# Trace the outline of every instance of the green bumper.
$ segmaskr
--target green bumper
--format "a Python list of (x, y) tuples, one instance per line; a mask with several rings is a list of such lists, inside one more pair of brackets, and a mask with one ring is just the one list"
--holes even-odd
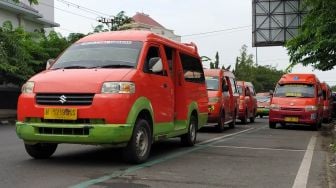
[(257, 108), (257, 112), (256, 115), (267, 115), (265, 116), (269, 115), (269, 109), (267, 108)]
[(34, 123), (30, 123), (16, 122), (16, 132), (18, 136), (26, 142), (33, 142), (64, 143), (87, 144), (97, 145), (112, 144), (121, 144), (126, 143), (130, 140), (132, 133), (133, 129), (133, 125), (127, 124), (89, 124), (91, 125), (83, 124), (68, 124)]

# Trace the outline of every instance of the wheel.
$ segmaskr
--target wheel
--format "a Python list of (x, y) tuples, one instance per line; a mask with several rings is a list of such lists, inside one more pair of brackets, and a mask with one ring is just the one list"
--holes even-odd
[(57, 148), (57, 144), (45, 143), (38, 143), (33, 145), (27, 144), (25, 144), (25, 148), (28, 154), (32, 157), (36, 159), (44, 159), (48, 158), (53, 155)]
[(128, 144), (126, 148), (124, 148), (123, 155), (125, 160), (128, 162), (137, 164), (142, 163), (146, 161), (149, 155), (151, 147), (152, 139), (151, 135), (150, 126), (147, 120), (143, 119), (138, 119), (135, 125), (131, 139)]
[(263, 115), (258, 116), (261, 118), (263, 118)]
[(274, 129), (276, 128), (276, 123), (272, 122), (269, 122), (269, 128)]
[(225, 115), (223, 114), (225, 114), (223, 110), (221, 110), (220, 115), (218, 122), (218, 124), (216, 126), (218, 132), (223, 132), (224, 130), (224, 129), (225, 123), (224, 125), (225, 121)]
[(189, 131), (185, 134), (181, 136), (181, 144), (185, 146), (192, 146), (196, 143), (197, 131), (197, 118), (195, 116), (191, 116), (189, 125), (188, 130)]
[(233, 117), (232, 122), (229, 123), (229, 128), (234, 128), (236, 123), (236, 112), (235, 112)]
[(243, 118), (242, 120), (241, 118), (241, 122), (244, 124), (248, 123), (247, 122), (247, 117), (248, 119), (247, 115), (248, 117), (247, 111), (247, 109), (245, 113), (245, 114)]

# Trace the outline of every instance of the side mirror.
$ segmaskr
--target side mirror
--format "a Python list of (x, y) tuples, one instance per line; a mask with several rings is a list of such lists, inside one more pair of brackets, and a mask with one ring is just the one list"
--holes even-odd
[(151, 58), (149, 61), (149, 70), (153, 72), (154, 73), (162, 72), (163, 70), (163, 66), (161, 58), (157, 57), (153, 57), (155, 58)]
[(229, 89), (228, 85), (223, 85), (222, 88), (223, 93), (224, 92), (228, 92), (229, 90)]
[(46, 66), (46, 70), (48, 70), (55, 62), (55, 60), (54, 59), (51, 59), (47, 60)]

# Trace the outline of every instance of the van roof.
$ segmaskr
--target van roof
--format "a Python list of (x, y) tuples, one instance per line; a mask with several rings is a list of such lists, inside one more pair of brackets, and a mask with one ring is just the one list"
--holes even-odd
[(227, 77), (235, 78), (234, 74), (230, 71), (221, 69), (204, 69), (204, 74), (207, 76), (218, 76), (222, 73), (220, 72), (224, 72), (224, 76), (229, 76)]
[(311, 74), (295, 73), (289, 73), (291, 74), (287, 74), (283, 75), (279, 81), (279, 84), (294, 83), (305, 83), (310, 84), (319, 83), (319, 81), (315, 74)]
[(85, 37), (84, 37), (76, 42), (77, 43), (89, 42), (104, 41), (138, 41), (145, 42), (150, 41), (155, 42), (159, 42), (172, 47), (182, 50), (198, 54), (197, 46), (193, 43), (179, 43), (161, 36), (148, 31), (132, 30), (126, 30), (122, 31), (116, 31), (97, 33), (92, 34)]

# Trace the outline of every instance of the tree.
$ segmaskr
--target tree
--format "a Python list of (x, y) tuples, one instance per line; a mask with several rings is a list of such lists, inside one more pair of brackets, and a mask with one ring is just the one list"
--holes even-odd
[(287, 42), (286, 46), (289, 54), (291, 63), (289, 68), (291, 68), (298, 64), (301, 64), (305, 66), (310, 65), (317, 69), (325, 71), (333, 69), (336, 64), (336, 0), (303, 0), (305, 6), (308, 7), (308, 11), (305, 17), (302, 25), (297, 36), (291, 40)]
[(112, 23), (108, 23), (102, 24), (97, 25), (94, 29), (94, 33), (102, 32), (111, 31), (123, 30), (128, 29), (127, 24), (129, 24), (134, 20), (126, 15), (125, 16), (125, 11), (121, 11), (115, 16), (114, 17)]
[(219, 69), (219, 55), (217, 51), (216, 53), (214, 62), (211, 58), (210, 58), (206, 56), (201, 56), (201, 59), (202, 63), (207, 62), (211, 63), (210, 64), (210, 69)]
[(219, 67), (219, 55), (217, 50), (215, 57), (214, 66), (215, 69), (218, 69)]
[(285, 72), (280, 70), (277, 70), (276, 68), (269, 65), (257, 65), (253, 60), (253, 56), (252, 54), (248, 54), (246, 45), (243, 45), (240, 51), (240, 56), (236, 58), (236, 61), (234, 71), (233, 71), (237, 79), (238, 80), (242, 80), (252, 82), (257, 92), (261, 92), (262, 91), (266, 92), (270, 90), (274, 90), (275, 85), (280, 78)]
[[(32, 4), (37, 5), (38, 4), (38, 0), (28, 0), (28, 1), (32, 6)], [(17, 3), (18, 3), (21, 1), (19, 0), (11, 0)]]

